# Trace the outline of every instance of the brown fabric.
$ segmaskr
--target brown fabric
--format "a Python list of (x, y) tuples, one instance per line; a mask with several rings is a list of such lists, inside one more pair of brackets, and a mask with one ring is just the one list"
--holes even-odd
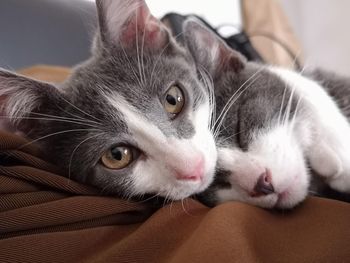
[(133, 203), (111, 197), (99, 196), (97, 190), (62, 177), (58, 168), (46, 162), (39, 150), (23, 138), (0, 131), (0, 262), (182, 262), (348, 262), (350, 258), (350, 204), (319, 198), (310, 198), (301, 206), (290, 212), (273, 212), (236, 202), (230, 202), (211, 209), (191, 199), (167, 205), (156, 211), (144, 203)]
[(38, 65), (20, 70), (17, 72), (23, 75), (28, 76), (35, 79), (44, 81), (49, 82), (58, 83), (62, 82), (68, 77), (70, 73), (70, 69), (63, 67), (55, 66), (41, 65)]
[[(295, 65), (295, 55), (302, 64), (303, 60), (303, 57), (301, 45), (299, 43), (280, 4), (278, 0), (243, 0), (242, 3), (243, 21), (244, 29), (248, 35), (249, 35), (253, 45), (267, 62), (273, 64), (293, 68)], [(275, 38), (289, 48), (293, 55), (287, 53), (284, 47), (277, 43), (269, 37)]]

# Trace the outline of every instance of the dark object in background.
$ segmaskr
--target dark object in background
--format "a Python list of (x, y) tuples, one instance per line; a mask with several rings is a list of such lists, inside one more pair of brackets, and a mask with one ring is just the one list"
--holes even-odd
[[(96, 10), (94, 2), (83, 0), (62, 0), (58, 1), (44, 0), (33, 0), (29, 1), (19, 0), (0, 0), (0, 67), (16, 70), (22, 68), (38, 64), (44, 64), (66, 66), (70, 67), (85, 60), (90, 54), (90, 50), (91, 40), (95, 31), (96, 17)], [(224, 39), (229, 46), (245, 55), (248, 60), (262, 61), (261, 57), (252, 46), (246, 34), (242, 32)], [(187, 16), (172, 13), (165, 16), (163, 20), (168, 22), (176, 34), (181, 32), (182, 22)], [(217, 34), (216, 30), (200, 17), (197, 17)]]
[(241, 53), (250, 61), (263, 62), (262, 58), (255, 49), (252, 45), (248, 37), (244, 31), (226, 38), (221, 36), (211, 25), (202, 18), (198, 16), (194, 15), (183, 16), (176, 13), (169, 13), (164, 16), (161, 20), (170, 28), (174, 36), (178, 36), (179, 40), (182, 41), (182, 25), (185, 20), (189, 17), (194, 17), (199, 20), (221, 38), (233, 49)]

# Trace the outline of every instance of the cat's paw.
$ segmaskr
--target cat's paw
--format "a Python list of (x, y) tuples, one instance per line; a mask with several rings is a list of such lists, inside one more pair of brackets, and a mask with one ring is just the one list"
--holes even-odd
[(344, 147), (332, 147), (323, 142), (321, 142), (310, 152), (309, 157), (309, 161), (312, 169), (325, 179), (328, 185), (335, 190), (342, 192), (350, 192), (350, 147), (349, 151), (340, 149)]
[(340, 192), (346, 193), (350, 193), (350, 176), (349, 172), (347, 173), (342, 173), (336, 176), (329, 178), (327, 181), (328, 184), (331, 188)]
[(312, 169), (318, 174), (323, 177), (330, 178), (342, 173), (343, 169), (342, 161), (341, 160), (336, 152), (323, 141), (316, 146), (311, 149), (308, 154), (308, 158)]

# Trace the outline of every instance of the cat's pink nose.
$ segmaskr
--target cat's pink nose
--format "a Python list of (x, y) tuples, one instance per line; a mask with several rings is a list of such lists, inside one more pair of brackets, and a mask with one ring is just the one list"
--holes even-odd
[(202, 157), (196, 162), (196, 163), (193, 167), (193, 169), (188, 172), (183, 172), (177, 171), (176, 174), (176, 179), (179, 180), (184, 180), (195, 181), (200, 180), (203, 178), (204, 170), (204, 161)]
[(264, 195), (268, 195), (272, 193), (274, 193), (274, 188), (272, 184), (272, 178), (271, 173), (269, 169), (266, 169), (264, 173), (260, 175), (254, 188), (254, 191), (252, 195), (254, 197), (256, 197)]

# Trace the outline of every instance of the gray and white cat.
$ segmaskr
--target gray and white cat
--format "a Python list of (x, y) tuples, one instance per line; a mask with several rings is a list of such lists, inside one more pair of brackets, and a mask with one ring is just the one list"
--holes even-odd
[[(305, 198), (309, 184), (308, 160), (313, 169), (328, 179), (330, 186), (341, 191), (349, 191), (349, 169), (346, 151), (350, 139), (344, 139), (350, 128), (345, 118), (321, 86), (299, 74), (284, 70), (245, 62), (239, 54), (231, 50), (214, 35), (193, 20), (185, 24), (185, 45), (180, 45), (150, 13), (144, 1), (136, 0), (121, 1), (111, 0), (98, 0), (97, 4), (100, 30), (96, 38), (92, 57), (74, 70), (72, 76), (60, 87), (19, 76), (4, 70), (0, 71), (0, 100), (4, 102), (3, 112), (24, 134), (42, 146), (51, 161), (66, 170), (68, 176), (78, 181), (98, 187), (104, 193), (115, 194), (125, 198), (149, 195), (178, 200), (203, 192), (199, 197), (208, 203), (214, 204), (230, 200), (238, 200), (265, 207), (292, 207)], [(211, 119), (215, 98), (218, 118)], [(209, 187), (213, 183), (216, 163), (218, 168), (215, 182)], [(215, 97), (212, 89), (210, 77), (215, 85)]]
[(213, 33), (192, 19), (184, 23), (185, 40), (198, 65), (206, 68), (214, 82), (217, 120), (215, 130), (218, 148), (218, 173), (212, 186), (200, 196), (201, 200), (212, 205), (230, 200), (237, 200), (267, 208), (291, 208), (305, 199), (310, 187), (310, 168), (323, 178), (330, 187), (341, 192), (350, 192), (350, 126), (348, 121), (350, 100), (350, 80), (319, 70), (301, 74), (277, 67), (260, 65), (245, 61), (240, 54), (232, 50)]
[(62, 86), (58, 87), (26, 78), (4, 70), (0, 70), (0, 97), (3, 102), (3, 112), (25, 135), (41, 145), (50, 160), (65, 170), (68, 176), (75, 180), (100, 188), (103, 193), (115, 194), (124, 198), (139, 197), (149, 194), (173, 200), (182, 199), (205, 190), (213, 181), (217, 156), (215, 142), (210, 129), (210, 121), (211, 111), (208, 87), (199, 80), (195, 64), (189, 52), (178, 44), (165, 27), (151, 15), (144, 1), (136, 0), (97, 0), (99, 31), (95, 40), (92, 57), (74, 70), (73, 74)]

